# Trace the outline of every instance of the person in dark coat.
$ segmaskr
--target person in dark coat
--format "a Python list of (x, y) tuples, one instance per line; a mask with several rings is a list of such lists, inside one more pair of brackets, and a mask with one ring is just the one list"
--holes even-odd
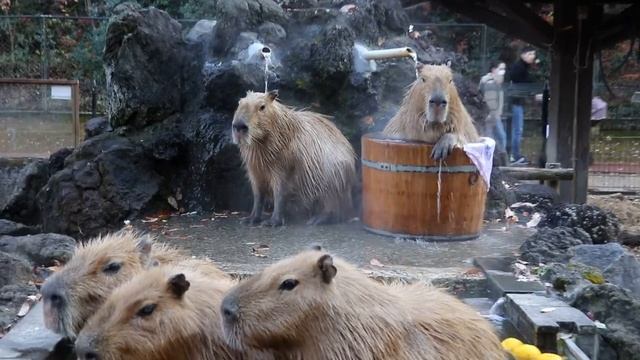
[[(524, 121), (524, 98), (520, 97), (513, 97), (511, 101), (512, 122), (511, 129), (511, 152), (513, 164), (523, 164), (527, 163), (527, 159), (521, 154), (520, 147), (522, 137)], [(520, 52), (520, 56), (515, 62), (510, 65), (508, 72), (508, 77), (512, 84), (532, 83), (529, 72), (530, 66), (535, 62), (536, 54), (536, 50), (530, 47), (526, 47)]]

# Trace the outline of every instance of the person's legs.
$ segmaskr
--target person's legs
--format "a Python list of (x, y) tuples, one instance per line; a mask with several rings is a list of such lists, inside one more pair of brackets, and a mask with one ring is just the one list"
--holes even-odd
[(523, 129), (523, 105), (512, 105), (512, 127), (511, 131), (512, 139), (512, 145), (511, 150), (514, 160), (516, 161), (521, 158), (520, 145)]
[(506, 152), (506, 132), (505, 132), (503, 123), (501, 118), (497, 117), (496, 118), (496, 123), (494, 127), (494, 138), (496, 141), (496, 147), (499, 152)]

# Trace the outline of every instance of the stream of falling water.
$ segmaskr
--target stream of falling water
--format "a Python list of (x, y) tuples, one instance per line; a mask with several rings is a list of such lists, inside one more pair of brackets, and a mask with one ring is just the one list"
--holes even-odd
[(437, 194), (436, 198), (437, 202), (437, 219), (438, 223), (440, 223), (441, 203), (441, 177), (442, 159), (440, 159), (439, 162), (438, 174), (437, 185)]
[(264, 78), (265, 89), (264, 91), (265, 95), (268, 91), (268, 79), (269, 73), (268, 75), (269, 69), (269, 65), (271, 65), (271, 53), (269, 52), (263, 52), (263, 56), (265, 61)]

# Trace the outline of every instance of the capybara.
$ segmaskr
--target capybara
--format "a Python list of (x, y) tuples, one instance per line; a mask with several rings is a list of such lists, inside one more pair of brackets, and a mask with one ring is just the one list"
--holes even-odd
[(370, 359), (503, 360), (506, 356), (490, 324), (467, 305), (440, 290), (423, 284), (405, 285), (384, 285), (373, 280), (351, 265), (322, 251), (308, 251), (281, 261), (237, 285), (228, 292), (222, 303), (224, 336), (228, 344), (237, 349), (267, 349), (282, 358), (313, 360), (318, 359)]
[(232, 280), (207, 276), (198, 270), (180, 265), (160, 265), (139, 273), (130, 280), (114, 290), (96, 314), (89, 319), (76, 340), (76, 352), (80, 360), (112, 360), (125, 359), (148, 360), (164, 360), (241, 359), (241, 354), (227, 346), (223, 339), (220, 323), (221, 319), (219, 309), (223, 295), (233, 284)]
[(355, 161), (355, 153), (349, 142), (333, 123), (324, 116), (310, 111), (298, 111), (277, 102), (278, 91), (265, 93), (248, 92), (240, 101), (234, 116), (232, 126), (233, 140), (239, 146), (242, 158), (248, 173), (253, 193), (253, 209), (246, 221), (252, 224), (258, 224), (262, 219), (262, 214), (265, 201), (273, 200), (273, 212), (271, 217), (263, 222), (264, 225), (277, 226), (284, 224), (285, 200), (292, 198), (305, 209), (315, 214), (308, 223), (317, 224), (342, 221), (347, 217), (352, 209), (352, 189), (356, 178)]
[(478, 141), (479, 136), (471, 118), (460, 98), (453, 80), (450, 63), (443, 65), (428, 65), (417, 63), (418, 78), (410, 87), (404, 98), (399, 110), (386, 126), (383, 133), (391, 137), (435, 143), (431, 155), (436, 160), (444, 159), (454, 147), (461, 147), (466, 143)]
[[(73, 340), (89, 317), (94, 314), (114, 288), (118, 286), (149, 266), (174, 262), (192, 262), (194, 267), (198, 266), (198, 260), (193, 259), (179, 251), (162, 244), (155, 243), (153, 238), (130, 229), (123, 230), (93, 239), (85, 244), (79, 245), (72, 259), (59, 271), (46, 280), (42, 288), (43, 304), (45, 324), (49, 329)], [(212, 267), (217, 276), (228, 277), (225, 273)]]

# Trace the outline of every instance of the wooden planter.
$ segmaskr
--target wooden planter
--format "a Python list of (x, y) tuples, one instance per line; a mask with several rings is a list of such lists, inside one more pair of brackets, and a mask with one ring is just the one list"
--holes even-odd
[[(477, 169), (462, 149), (456, 149), (443, 161), (441, 166), (430, 157), (432, 145), (427, 143), (388, 139), (378, 132), (362, 136), (363, 213), (363, 221), (367, 229), (373, 232), (390, 236), (419, 238), (431, 241), (469, 240), (477, 237), (481, 232), (485, 210), (486, 186)], [(438, 212), (438, 173), (440, 169), (440, 208)]]

